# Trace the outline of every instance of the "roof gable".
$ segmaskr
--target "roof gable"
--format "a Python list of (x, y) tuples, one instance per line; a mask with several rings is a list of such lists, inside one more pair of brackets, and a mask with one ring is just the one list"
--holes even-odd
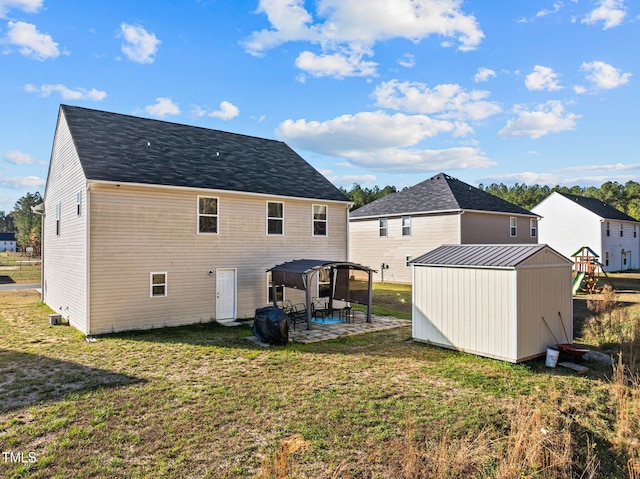
[(636, 219), (606, 203), (596, 198), (587, 197), (557, 192), (559, 195), (590, 211), (600, 217), (604, 219), (639, 222)]
[(90, 180), (223, 190), (337, 201), (349, 201), (341, 191), (283, 142), (198, 127), (71, 106), (61, 105), (65, 117), (86, 178)]
[(409, 213), (469, 210), (528, 215), (535, 216), (532, 212), (504, 200), (445, 174), (440, 173), (408, 189), (385, 196), (354, 211), (349, 215), (353, 218), (372, 216), (398, 215)]

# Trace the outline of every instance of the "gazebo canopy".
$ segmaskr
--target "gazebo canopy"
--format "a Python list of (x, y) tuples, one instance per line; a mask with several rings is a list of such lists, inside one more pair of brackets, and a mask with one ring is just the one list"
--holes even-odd
[[(324, 269), (329, 269), (331, 280), (329, 302), (332, 303), (334, 299), (367, 305), (367, 322), (371, 322), (371, 306), (372, 274), (376, 271), (360, 264), (343, 261), (337, 261), (306, 259), (301, 259), (283, 263), (267, 270), (272, 273), (272, 285), (292, 288), (306, 291), (307, 329), (311, 329), (311, 293), (309, 289), (313, 275)], [(354, 271), (360, 271), (366, 273), (366, 281), (363, 277), (358, 278)], [(274, 306), (277, 301), (274, 294)]]

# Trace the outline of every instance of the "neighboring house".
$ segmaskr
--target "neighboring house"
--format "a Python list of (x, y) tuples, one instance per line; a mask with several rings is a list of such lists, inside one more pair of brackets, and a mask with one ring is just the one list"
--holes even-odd
[(445, 174), (441, 173), (408, 189), (388, 195), (351, 212), (349, 223), (349, 238), (350, 260), (379, 270), (385, 281), (411, 282), (411, 260), (443, 244), (510, 244), (537, 243), (537, 216), (533, 213)]
[(304, 258), (323, 258), (339, 261), (347, 260), (348, 199), (323, 176), (283, 142), (64, 105), (60, 107), (44, 199), (43, 244), (43, 301), (85, 334), (160, 327), (254, 316), (255, 309), (271, 303), (267, 269), (286, 261)]
[(598, 199), (554, 192), (531, 210), (541, 217), (539, 239), (541, 243), (546, 243), (559, 252), (569, 258), (583, 246), (588, 246), (598, 255), (605, 271), (616, 271), (640, 268), (640, 222)]
[(16, 252), (16, 244), (15, 233), (12, 232), (8, 233), (0, 233), (0, 252)]

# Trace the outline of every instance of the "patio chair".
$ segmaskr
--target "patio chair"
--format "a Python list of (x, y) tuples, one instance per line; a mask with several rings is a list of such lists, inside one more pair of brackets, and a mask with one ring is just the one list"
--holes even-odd
[(289, 321), (295, 331), (297, 323), (301, 323), (306, 324), (307, 319), (307, 315), (306, 308), (304, 304), (297, 304), (295, 305), (291, 305), (286, 311), (289, 318)]
[(331, 316), (331, 311), (328, 307), (325, 298), (312, 298), (312, 304), (311, 302), (312, 312), (312, 317), (317, 318), (325, 318)]

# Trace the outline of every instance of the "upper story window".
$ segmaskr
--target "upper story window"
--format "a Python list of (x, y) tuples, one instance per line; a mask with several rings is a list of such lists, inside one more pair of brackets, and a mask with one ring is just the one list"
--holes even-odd
[(517, 218), (515, 217), (510, 217), (510, 237), (516, 237), (517, 235)]
[(624, 235), (624, 226), (621, 222), (620, 227), (620, 237), (623, 237)]
[(609, 237), (610, 235), (610, 222), (606, 222), (606, 236)]
[(79, 216), (81, 215), (82, 197), (82, 193), (81, 191), (77, 193), (76, 200), (77, 216)]
[(535, 238), (537, 235), (537, 219), (530, 219), (530, 237)]
[(284, 204), (281, 202), (267, 202), (267, 234), (272, 235), (284, 235)]
[(412, 256), (410, 255), (405, 255), (405, 265), (406, 267), (410, 267), (411, 265), (410, 263), (412, 259)]
[(61, 203), (57, 203), (56, 206), (56, 235), (60, 235), (60, 231), (61, 213)]
[(313, 205), (313, 236), (327, 236), (328, 232), (327, 227), (327, 205)]
[(411, 236), (411, 217), (409, 216), (403, 216), (402, 219), (402, 236)]
[(387, 235), (387, 218), (380, 218), (379, 221), (379, 236), (382, 237), (386, 237)]
[(218, 234), (218, 198), (212, 197), (198, 197), (198, 233), (207, 233)]
[(167, 296), (167, 272), (151, 272), (150, 275), (150, 297), (162, 297)]

